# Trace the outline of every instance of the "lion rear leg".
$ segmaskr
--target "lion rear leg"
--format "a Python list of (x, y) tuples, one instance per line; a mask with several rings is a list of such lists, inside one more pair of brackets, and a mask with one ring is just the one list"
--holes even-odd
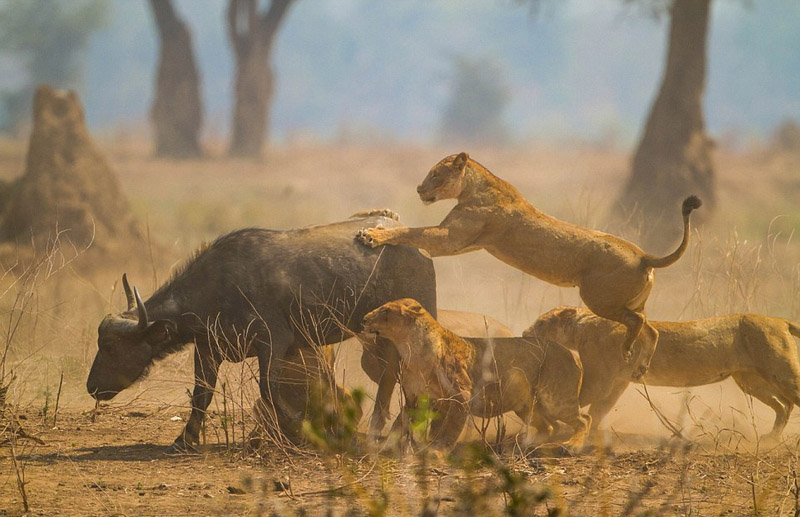
[[(556, 422), (548, 417), (545, 410), (538, 404), (535, 406), (525, 405), (524, 407), (515, 411), (516, 415), (522, 420), (523, 424), (522, 428), (518, 436), (518, 441), (523, 447), (527, 447), (533, 444), (547, 442), (554, 436), (554, 425)], [(536, 431), (532, 437), (530, 432), (532, 426)]]
[(626, 308), (611, 310), (603, 308), (595, 308), (589, 305), (589, 309), (597, 315), (622, 324), (626, 327), (626, 333), (622, 348), (624, 362), (630, 362), (633, 357), (633, 345), (638, 340), (641, 348), (634, 365), (632, 379), (639, 380), (646, 374), (657, 345), (658, 331), (646, 319), (643, 313)]
[(733, 379), (745, 393), (754, 397), (772, 409), (775, 413), (775, 419), (772, 430), (764, 436), (764, 439), (770, 441), (777, 441), (780, 437), (788, 421), (794, 405), (792, 402), (781, 395), (779, 389), (773, 386), (766, 380), (761, 375), (753, 373), (737, 372), (732, 375)]
[(656, 349), (659, 335), (658, 330), (646, 320), (645, 320), (639, 336), (639, 341), (641, 349), (637, 358), (637, 362), (634, 366), (634, 372), (632, 376), (633, 380), (641, 380), (647, 372)]

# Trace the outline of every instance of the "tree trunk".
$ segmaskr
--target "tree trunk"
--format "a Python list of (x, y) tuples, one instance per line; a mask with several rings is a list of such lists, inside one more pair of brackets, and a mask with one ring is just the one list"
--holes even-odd
[(688, 194), (697, 194), (704, 202), (703, 213), (707, 216), (715, 204), (715, 177), (711, 155), (713, 142), (705, 133), (702, 105), (705, 83), (707, 39), (711, 0), (675, 0), (672, 6), (667, 60), (662, 85), (650, 113), (643, 135), (633, 159), (631, 176), (615, 208), (616, 215), (625, 220), (638, 222), (643, 231), (639, 240), (646, 246), (665, 249), (679, 239), (683, 228), (680, 222), (680, 202)]
[(251, 157), (259, 157), (268, 135), (271, 103), (273, 94), (273, 72), (271, 66), (272, 50), (276, 34), (292, 0), (272, 0), (266, 13), (259, 13), (256, 0), (230, 0), (228, 14), (228, 28), (236, 63), (235, 92), (235, 101), (232, 124), (232, 137), (229, 149), (230, 156)]
[(150, 0), (160, 39), (160, 52), (155, 97), (151, 110), (151, 119), (154, 125), (155, 135), (155, 156), (178, 158), (196, 157), (202, 154), (199, 142), (199, 134), (202, 124), (203, 113), (201, 101), (198, 74), (192, 51), (191, 36), (187, 27), (177, 16), (169, 0)]

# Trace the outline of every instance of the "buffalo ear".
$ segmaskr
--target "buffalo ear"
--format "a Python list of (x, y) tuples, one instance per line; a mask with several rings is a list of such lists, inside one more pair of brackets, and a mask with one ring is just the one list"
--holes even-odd
[(163, 345), (168, 343), (177, 336), (177, 327), (174, 321), (163, 319), (165, 320), (157, 320), (149, 324), (145, 332), (145, 340), (151, 345)]
[(453, 167), (459, 170), (463, 169), (466, 165), (469, 159), (469, 155), (465, 152), (460, 152), (455, 158), (453, 162)]

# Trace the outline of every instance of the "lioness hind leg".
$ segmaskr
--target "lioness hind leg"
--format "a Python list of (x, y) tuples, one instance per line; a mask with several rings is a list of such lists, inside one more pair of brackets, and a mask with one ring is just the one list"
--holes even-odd
[(772, 409), (776, 415), (772, 430), (763, 437), (767, 440), (778, 440), (787, 424), (793, 408), (793, 403), (781, 395), (778, 390), (774, 387), (760, 375), (753, 373), (738, 372), (731, 375), (734, 380), (744, 392), (756, 398)]
[(640, 332), (640, 338), (639, 340), (641, 347), (634, 370), (632, 377), (635, 380), (640, 380), (647, 373), (658, 342), (659, 335), (658, 330), (645, 319), (643, 326)]
[(643, 313), (626, 308), (611, 310), (604, 308), (596, 308), (587, 304), (588, 308), (598, 316), (623, 324), (626, 328), (626, 333), (622, 348), (624, 362), (630, 362), (633, 357), (633, 345), (641, 336), (640, 343), (641, 349), (637, 357), (632, 376), (632, 380), (639, 380), (645, 375), (648, 369), (657, 344), (658, 332), (652, 325), (647, 322)]

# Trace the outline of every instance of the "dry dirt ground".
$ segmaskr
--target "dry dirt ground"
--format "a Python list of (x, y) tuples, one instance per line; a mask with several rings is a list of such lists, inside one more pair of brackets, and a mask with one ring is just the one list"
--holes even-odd
[[(146, 378), (94, 413), (84, 385), (96, 348), (96, 327), (103, 316), (126, 305), (117, 283), (124, 271), (147, 297), (200, 242), (241, 226), (288, 228), (342, 219), (364, 208), (391, 207), (410, 225), (437, 224), (451, 206), (445, 202), (423, 207), (413, 189), (433, 163), (459, 149), (291, 147), (273, 149), (262, 163), (212, 158), (184, 162), (152, 161), (145, 146), (123, 140), (103, 142), (137, 217), (153, 240), (153, 246), (115, 261), (75, 263), (51, 269), (31, 284), (14, 283), (6, 262), (0, 280), (0, 345), (9, 347), (4, 371), (14, 373), (6, 411), (43, 444), (0, 434), (0, 516), (24, 513), (20, 476), (32, 515), (326, 515), (409, 515), (432, 514), (543, 515), (559, 509), (573, 515), (663, 514), (668, 515), (797, 515), (799, 418), (792, 417), (781, 444), (767, 445), (755, 439), (772, 427), (773, 412), (742, 394), (730, 381), (698, 389), (649, 388), (650, 402), (639, 387), (631, 386), (607, 419), (605, 440), (596, 450), (571, 457), (524, 457), (507, 443), (500, 455), (478, 454), (463, 445), (449, 463), (357, 453), (341, 456), (267, 448), (256, 455), (242, 455), (242, 415), (247, 418), (254, 386), (252, 364), (232, 365), (226, 373), (235, 426), (226, 444), (220, 417), (220, 386), (211, 407), (206, 447), (197, 455), (169, 455), (166, 450), (188, 417), (186, 389), (192, 382), (189, 350), (163, 360)], [(800, 158), (759, 153), (743, 154), (720, 151), (717, 160), (719, 191), (717, 213), (694, 232), (690, 250), (676, 266), (659, 271), (647, 311), (652, 319), (679, 320), (740, 312), (758, 312), (800, 320), (800, 221), (796, 201), (800, 195)], [(539, 209), (568, 221), (603, 229), (604, 214), (628, 171), (628, 154), (576, 146), (563, 149), (473, 149), (470, 154), (519, 188)], [(560, 304), (579, 304), (577, 293), (532, 279), (481, 252), (435, 260), (440, 307), (492, 315), (519, 333), (540, 314)], [(0, 142), (0, 179), (11, 179), (23, 170), (25, 142)], [(359, 377), (356, 350), (344, 345), (339, 377), (350, 387), (374, 388)], [(60, 399), (55, 428), (52, 423), (56, 397)], [(481, 444), (474, 432), (464, 442)], [(670, 427), (680, 431), (685, 440), (675, 438)]]
[[(102, 409), (92, 423), (91, 411), (59, 413), (56, 427), (42, 430), (35, 424), (41, 416), (30, 412), (22, 423), (46, 442), (42, 445), (20, 439), (14, 451), (23, 476), (31, 515), (325, 515), (367, 515), (386, 507), (388, 515), (420, 515), (425, 505), (443, 515), (465, 514), (501, 515), (518, 500), (524, 501), (522, 515), (545, 515), (556, 508), (573, 515), (621, 515), (625, 514), (706, 515), (734, 514), (795, 515), (798, 509), (797, 444), (794, 440), (759, 452), (729, 449), (729, 444), (706, 441), (691, 444), (675, 441), (657, 445), (653, 439), (634, 435), (616, 436), (613, 451), (588, 452), (572, 457), (548, 458), (503, 454), (503, 466), (486, 463), (471, 468), (458, 458), (452, 464), (414, 459), (399, 460), (381, 456), (335, 457), (287, 452), (268, 446), (259, 454), (242, 457), (240, 448), (213, 442), (194, 455), (169, 455), (166, 447), (177, 434), (183, 423), (171, 420), (175, 412), (167, 408), (127, 406), (124, 410)], [(22, 515), (22, 503), (7, 444), (3, 448), (0, 487), (0, 515)]]

